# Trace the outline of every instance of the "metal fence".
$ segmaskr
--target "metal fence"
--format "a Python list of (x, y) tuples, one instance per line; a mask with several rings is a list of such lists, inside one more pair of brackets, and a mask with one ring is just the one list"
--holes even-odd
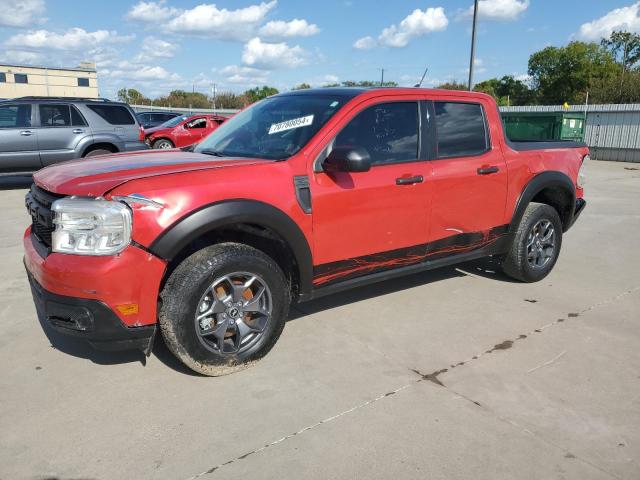
[(226, 116), (232, 115), (238, 112), (240, 110), (234, 109), (208, 109), (192, 108), (170, 107), (164, 107), (148, 105), (130, 105), (135, 112), (162, 112), (167, 111), (185, 114), (214, 114)]
[(640, 162), (640, 104), (603, 104), (601, 105), (574, 105), (565, 110), (561, 105), (553, 106), (531, 106), (501, 107), (500, 110), (504, 112), (586, 112), (586, 118), (585, 141), (590, 148), (592, 159), (634, 162)]

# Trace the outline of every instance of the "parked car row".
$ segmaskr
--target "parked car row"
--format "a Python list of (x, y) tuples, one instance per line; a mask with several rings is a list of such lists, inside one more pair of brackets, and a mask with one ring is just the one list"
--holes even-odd
[(153, 148), (167, 149), (187, 147), (199, 142), (227, 119), (217, 115), (206, 114), (186, 116), (176, 112), (134, 112), (127, 104), (100, 98), (95, 99), (56, 97), (22, 97), (14, 99), (0, 101), (0, 175), (15, 174), (27, 174), (54, 163), (85, 157)]

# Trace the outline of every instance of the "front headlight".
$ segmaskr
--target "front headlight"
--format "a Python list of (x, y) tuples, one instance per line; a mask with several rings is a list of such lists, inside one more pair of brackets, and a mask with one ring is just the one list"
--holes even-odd
[(74, 198), (66, 198), (54, 201), (52, 206), (54, 230), (52, 234), (52, 252), (85, 255), (112, 255), (121, 251), (130, 243), (132, 224), (131, 210), (124, 203), (99, 199)]

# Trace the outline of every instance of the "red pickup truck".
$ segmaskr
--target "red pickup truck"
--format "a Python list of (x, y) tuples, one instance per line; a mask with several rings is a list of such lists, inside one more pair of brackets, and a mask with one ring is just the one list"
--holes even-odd
[(25, 201), (33, 222), (24, 235), (25, 263), (37, 308), (48, 324), (62, 332), (86, 338), (97, 348), (141, 348), (148, 353), (158, 328), (171, 351), (190, 368), (205, 375), (222, 375), (242, 368), (266, 355), (281, 334), (292, 301), (303, 301), (357, 286), (485, 256), (495, 256), (509, 276), (525, 282), (539, 281), (551, 271), (559, 255), (563, 236), (583, 210), (583, 167), (589, 151), (584, 144), (570, 142), (512, 143), (505, 138), (498, 109), (491, 97), (476, 93), (408, 88), (301, 90), (266, 98), (227, 121), (191, 151), (144, 151), (69, 162), (39, 170)]

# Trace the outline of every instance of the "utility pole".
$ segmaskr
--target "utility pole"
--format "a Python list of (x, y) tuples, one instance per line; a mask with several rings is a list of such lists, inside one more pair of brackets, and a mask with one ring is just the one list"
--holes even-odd
[(217, 94), (216, 87), (216, 83), (213, 83), (213, 85), (211, 89), (212, 91), (212, 101), (214, 113), (215, 113), (216, 107), (216, 92)]
[(384, 68), (381, 68), (381, 81), (380, 86), (383, 86), (384, 84)]
[(475, 51), (476, 29), (478, 9), (478, 0), (474, 0), (474, 7), (473, 20), (472, 31), (471, 46), (470, 59), (469, 69), (468, 90), (472, 92), (473, 84), (473, 75), (474, 61)]

